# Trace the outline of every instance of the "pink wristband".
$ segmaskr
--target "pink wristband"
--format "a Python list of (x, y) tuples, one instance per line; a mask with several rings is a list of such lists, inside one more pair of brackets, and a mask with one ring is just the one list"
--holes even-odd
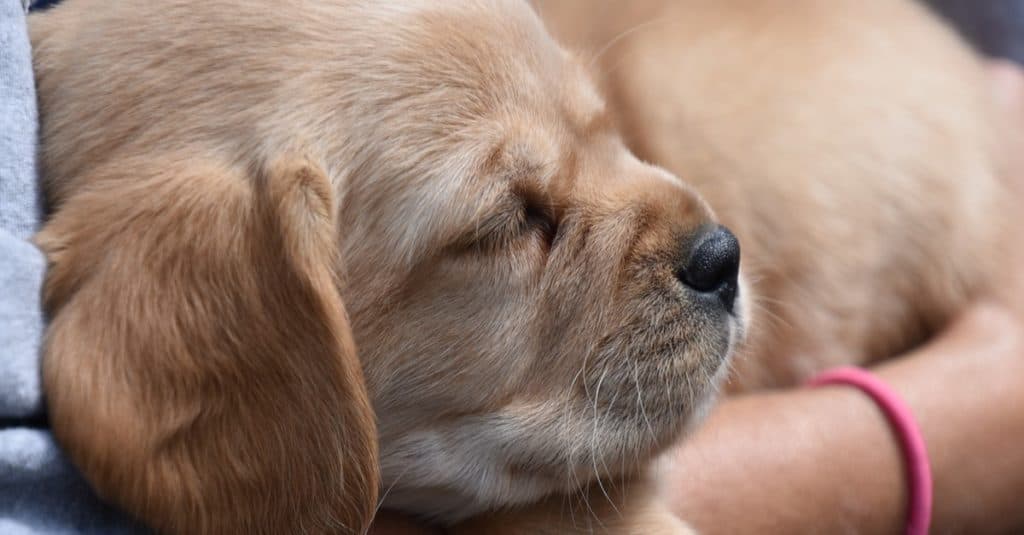
[(870, 396), (885, 414), (900, 442), (907, 468), (908, 484), (908, 505), (905, 534), (910, 535), (927, 535), (931, 518), (933, 485), (929, 460), (923, 436), (908, 406), (894, 390), (872, 373), (856, 367), (842, 367), (823, 372), (807, 382), (809, 386), (835, 385), (840, 384), (856, 387)]

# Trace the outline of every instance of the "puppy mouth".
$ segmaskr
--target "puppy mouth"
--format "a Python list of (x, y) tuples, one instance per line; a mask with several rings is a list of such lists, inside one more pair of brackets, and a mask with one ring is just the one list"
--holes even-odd
[[(697, 426), (713, 403), (735, 348), (742, 340), (745, 327), (745, 288), (740, 279), (734, 309), (727, 310), (716, 292), (701, 292), (682, 284), (662, 262), (659, 267), (651, 263), (621, 295), (631, 296), (617, 310), (625, 311), (582, 353), (586, 359), (565, 361), (565, 381), (560, 388), (546, 388), (542, 395), (524, 394), (486, 413), (469, 415), (419, 430), (404, 430), (383, 446), (382, 457), (385, 485), (400, 484), (387, 497), (388, 505), (413, 512), (439, 514), (449, 520), (493, 507), (527, 503), (553, 493), (571, 493), (592, 482), (636, 474), (653, 458)], [(579, 348), (562, 347), (563, 355), (581, 355)], [(432, 496), (430, 503), (422, 502), (425, 494)]]
[[(443, 426), (405, 434), (401, 440), (390, 442), (382, 454), (386, 482), (402, 481), (402, 486), (389, 494), (388, 505), (413, 512), (439, 514), (450, 521), (491, 507), (526, 503), (552, 493), (571, 493), (594, 481), (633, 474), (699, 422), (710, 407), (732, 351), (742, 334), (741, 320), (732, 314), (710, 314), (662, 325), (655, 337), (652, 329), (620, 329), (618, 333), (606, 337), (567, 386), (561, 397), (517, 401), (490, 414), (462, 417)], [(433, 501), (425, 508), (418, 482), (445, 482), (429, 491)]]
[(560, 420), (575, 423), (564, 430), (558, 454), (547, 462), (536, 462), (540, 456), (528, 456), (531, 462), (511, 461), (506, 467), (513, 479), (543, 479), (566, 492), (595, 480), (625, 476), (635, 473), (662, 451), (697, 427), (712, 407), (727, 374), (732, 356), (745, 337), (747, 316), (746, 289), (743, 278), (734, 272), (708, 291), (695, 288), (678, 280), (659, 279), (665, 285), (638, 292), (626, 318), (597, 342), (568, 387), (573, 398)]
[[(606, 465), (622, 466), (622, 457), (630, 457), (642, 463), (679, 439), (700, 422), (714, 401), (729, 369), (729, 363), (736, 348), (744, 339), (745, 313), (743, 299), (737, 299), (735, 307), (728, 311), (718, 303), (718, 297), (703, 295), (689, 302), (683, 318), (661, 322), (663, 314), (649, 317), (645, 314), (638, 318), (646, 324), (646, 329), (631, 329), (628, 325), (606, 340), (590, 360), (579, 402), (589, 408), (593, 434), (601, 435), (607, 446), (597, 446), (592, 454), (598, 457), (607, 456)], [(612, 473), (592, 474), (597, 477), (617, 475)]]

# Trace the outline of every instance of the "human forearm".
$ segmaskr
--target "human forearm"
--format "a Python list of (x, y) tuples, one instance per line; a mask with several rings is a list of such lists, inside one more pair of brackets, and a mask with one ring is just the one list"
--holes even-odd
[(973, 309), (939, 341), (905, 358), (891, 361), (876, 371), (896, 388), (913, 408), (928, 443), (935, 481), (935, 504), (933, 524), (938, 532), (1002, 533), (1024, 529), (1024, 507), (1021, 500), (1024, 493), (1024, 337), (1019, 319), (1002, 309), (986, 306)]
[[(703, 532), (826, 532), (891, 533), (901, 531), (906, 509), (905, 470), (899, 447), (880, 411), (861, 392), (845, 386), (751, 395), (727, 400), (697, 435), (670, 456), (673, 467), (665, 474), (666, 492), (679, 514)], [(935, 476), (935, 510), (933, 526), (939, 531), (999, 531), (1024, 523), (1024, 511), (1016, 498), (1024, 486), (1024, 448), (1019, 444), (1024, 435), (1024, 346), (1018, 321), (1002, 309), (979, 305), (965, 314), (950, 331), (922, 349), (879, 368), (876, 372), (905, 398), (914, 411), (928, 443)]]

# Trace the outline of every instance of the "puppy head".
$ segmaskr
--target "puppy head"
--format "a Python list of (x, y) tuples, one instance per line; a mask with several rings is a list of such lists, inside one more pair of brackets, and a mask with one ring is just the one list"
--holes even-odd
[(58, 437), (95, 488), (160, 530), (189, 532), (341, 527), (358, 533), (373, 515), (377, 482), (374, 436), (378, 434), (383, 484), (390, 505), (451, 520), (491, 507), (512, 505), (631, 471), (679, 435), (711, 397), (742, 327), (742, 307), (735, 304), (738, 246), (692, 189), (668, 173), (640, 162), (625, 149), (580, 64), (553, 42), (525, 4), (507, 0), (312, 3), (299, 10), (280, 10), (277, 2), (181, 1), (169, 12), (162, 3), (109, 3), (80, 0), (33, 19), (32, 33), (42, 114), (43, 160), (57, 214), (39, 239), (52, 259), (46, 298), (54, 316), (44, 363), (51, 419)]
[(740, 306), (734, 306), (739, 249), (731, 235), (718, 227), (708, 206), (681, 180), (634, 158), (624, 147), (582, 66), (554, 43), (525, 5), (505, 1), (458, 6), (435, 5), (401, 21), (398, 40), (379, 45), (374, 61), (390, 66), (386, 83), (375, 79), (373, 136), (361, 159), (341, 158), (357, 169), (342, 184), (340, 247), (346, 266), (345, 297), (379, 424), (382, 470), (389, 505), (451, 520), (490, 507), (525, 502), (551, 492), (569, 490), (592, 479), (631, 471), (674, 439), (714, 393), (725, 362), (742, 329)]

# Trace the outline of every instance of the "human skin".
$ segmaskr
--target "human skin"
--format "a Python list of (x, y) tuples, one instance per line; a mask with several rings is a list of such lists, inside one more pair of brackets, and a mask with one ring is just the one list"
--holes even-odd
[[(897, 440), (879, 409), (863, 393), (851, 387), (837, 386), (813, 389), (803, 388), (733, 397), (720, 406), (696, 435), (669, 455), (662, 475), (663, 491), (676, 512), (701, 533), (765, 533), (820, 532), (895, 533), (903, 530), (907, 490), (904, 463)], [(915, 414), (928, 446), (934, 479), (933, 531), (940, 533), (1001, 533), (1024, 527), (1024, 512), (1018, 500), (1024, 485), (1024, 397), (1024, 323), (1009, 306), (981, 302), (964, 312), (947, 331), (924, 347), (872, 370), (903, 397)]]

